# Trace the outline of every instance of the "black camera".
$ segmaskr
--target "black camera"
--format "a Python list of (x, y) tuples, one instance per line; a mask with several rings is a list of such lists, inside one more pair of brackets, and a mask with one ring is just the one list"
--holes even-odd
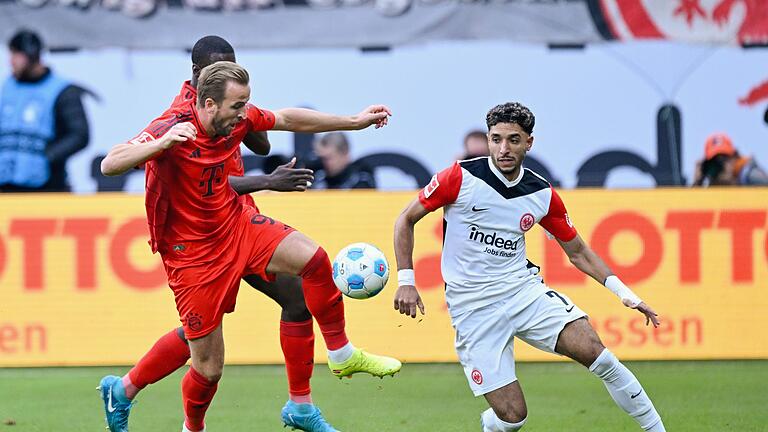
[(717, 178), (721, 174), (724, 169), (726, 160), (727, 160), (729, 156), (720, 154), (714, 157), (703, 162), (701, 168), (703, 177), (708, 179), (711, 181)]

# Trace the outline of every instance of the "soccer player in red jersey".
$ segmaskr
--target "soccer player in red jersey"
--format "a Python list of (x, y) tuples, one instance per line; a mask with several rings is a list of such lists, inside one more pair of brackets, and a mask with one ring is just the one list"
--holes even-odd
[(657, 314), (616, 276), (578, 234), (560, 197), (546, 180), (522, 165), (533, 144), (534, 114), (520, 103), (507, 103), (492, 108), (487, 114), (489, 156), (460, 161), (437, 174), (401, 214), (395, 225), (395, 250), (398, 267), (399, 287), (395, 294), (394, 309), (415, 318), (418, 310), (424, 314), (424, 305), (416, 288), (413, 267), (414, 225), (430, 212), (444, 207), (444, 241), (441, 270), (446, 284), (445, 293), (452, 324), (456, 331), (455, 348), (475, 397), (483, 395), (490, 406), (481, 416), (482, 432), (508, 432), (520, 430), (527, 421), (527, 409), (524, 396), (515, 372), (514, 339), (520, 339), (541, 350), (566, 356), (585, 366), (603, 382), (613, 400), (647, 432), (665, 432), (662, 419), (638, 380), (601, 341), (587, 320), (587, 315), (566, 296), (550, 288), (526, 271), (526, 233), (538, 222), (560, 245), (574, 266), (603, 285), (619, 297), (624, 305), (641, 313), (648, 324), (659, 325)]
[(390, 112), (386, 106), (374, 105), (353, 116), (336, 116), (305, 109), (292, 108), (271, 112), (248, 105), (250, 91), (248, 73), (239, 65), (223, 61), (204, 68), (200, 76), (197, 99), (168, 110), (132, 141), (114, 146), (102, 163), (104, 175), (118, 175), (146, 162), (146, 205), (152, 248), (162, 256), (191, 353), (192, 365), (182, 382), (185, 419), (183, 430), (204, 431), (204, 415), (214, 395), (223, 369), (224, 349), (221, 325), (223, 314), (233, 312), (240, 278), (245, 274), (255, 274), (270, 280), (278, 273), (299, 275), (308, 308), (318, 323), (329, 351), (329, 367), (339, 377), (363, 371), (377, 376), (392, 375), (402, 366), (396, 359), (371, 355), (353, 346), (346, 337), (344, 326), (344, 308), (340, 293), (333, 284), (329, 259), (324, 250), (304, 235), (242, 203), (228, 182), (229, 161), (247, 132), (273, 129), (301, 132), (320, 132), (332, 130), (359, 130), (372, 125), (385, 126)]
[[(305, 303), (299, 276), (279, 275), (276, 281), (267, 281), (256, 275), (246, 275), (243, 279), (256, 289), (267, 295), (281, 306), (280, 331), (281, 346), (285, 359), (289, 388), (289, 400), (280, 414), (287, 426), (300, 427), (311, 418), (322, 417), (317, 409), (306, 404), (312, 405), (310, 381), (314, 364), (314, 340), (313, 321)], [(123, 377), (107, 376), (102, 379), (99, 387), (102, 397), (108, 426), (112, 432), (126, 431), (133, 399), (143, 388), (164, 378), (185, 365), (191, 356), (183, 330), (180, 326), (162, 336), (130, 371)], [(268, 176), (245, 176), (240, 152), (235, 152), (231, 161), (230, 182), (244, 204), (257, 208), (249, 193), (260, 190), (291, 191), (306, 191), (308, 181), (313, 181), (311, 169), (292, 169), (293, 162), (279, 167)], [(201, 69), (219, 60), (235, 61), (234, 48), (225, 40), (216, 36), (206, 36), (197, 41), (192, 50), (192, 79), (185, 82), (171, 105), (176, 106), (197, 98), (197, 83)], [(263, 155), (269, 153), (270, 145), (265, 132), (249, 132), (244, 139), (244, 144), (255, 153)], [(318, 419), (315, 423), (322, 425), (323, 421)], [(314, 415), (301, 415), (303, 411)], [(322, 430), (318, 425), (314, 430)]]

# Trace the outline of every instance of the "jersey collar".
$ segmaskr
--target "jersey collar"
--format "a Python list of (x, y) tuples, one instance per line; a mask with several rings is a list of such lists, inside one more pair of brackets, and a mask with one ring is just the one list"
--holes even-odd
[(487, 162), (492, 173), (508, 188), (516, 186), (521, 180), (524, 174), (524, 168), (521, 166), (520, 172), (518, 176), (515, 180), (511, 181), (506, 178), (498, 169), (493, 163), (490, 155), (487, 159)]
[(196, 88), (191, 85), (191, 82), (192, 81), (188, 80), (184, 82), (180, 91), (180, 95), (192, 95), (194, 99), (195, 98), (196, 98), (197, 93)]

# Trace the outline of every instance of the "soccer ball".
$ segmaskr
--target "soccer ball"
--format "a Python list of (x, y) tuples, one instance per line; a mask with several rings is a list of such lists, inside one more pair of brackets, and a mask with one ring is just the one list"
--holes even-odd
[(373, 245), (365, 243), (353, 243), (342, 249), (332, 263), (333, 279), (338, 289), (346, 296), (357, 299), (365, 299), (377, 295), (387, 283), (389, 275), (389, 266), (383, 253)]

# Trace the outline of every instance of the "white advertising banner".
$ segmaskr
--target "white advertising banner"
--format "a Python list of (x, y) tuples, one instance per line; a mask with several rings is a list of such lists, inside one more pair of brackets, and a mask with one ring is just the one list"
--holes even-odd
[[(728, 133), (740, 153), (754, 156), (759, 164), (768, 164), (768, 127), (764, 120), (768, 74), (768, 50), (678, 44), (667, 42), (606, 43), (577, 49), (554, 49), (541, 45), (523, 45), (500, 42), (454, 42), (405, 47), (374, 53), (348, 49), (274, 50), (238, 50), (238, 61), (251, 71), (253, 104), (269, 109), (304, 105), (328, 112), (352, 114), (373, 103), (387, 103), (395, 114), (386, 128), (349, 134), (353, 159), (363, 158), (374, 167), (380, 189), (413, 189), (462, 154), (462, 136), (472, 129), (483, 129), (487, 110), (500, 102), (519, 101), (530, 107), (536, 115), (534, 148), (530, 154), (553, 182), (562, 186), (650, 187), (691, 183), (696, 161), (702, 157), (705, 138), (716, 131)], [(69, 161), (69, 177), (75, 191), (82, 193), (112, 189), (142, 192), (143, 176), (138, 171), (124, 179), (104, 179), (98, 172), (98, 159), (113, 145), (131, 138), (167, 107), (191, 72), (189, 54), (182, 51), (131, 51), (112, 49), (50, 54), (45, 59), (54, 69), (97, 94), (99, 99), (85, 97), (92, 132), (90, 146)], [(277, 132), (270, 134), (274, 153), (288, 156), (306, 151), (309, 137)], [(0, 50), (0, 77), (9, 75), (7, 52)], [(260, 167), (260, 158), (247, 159), (247, 166)]]

